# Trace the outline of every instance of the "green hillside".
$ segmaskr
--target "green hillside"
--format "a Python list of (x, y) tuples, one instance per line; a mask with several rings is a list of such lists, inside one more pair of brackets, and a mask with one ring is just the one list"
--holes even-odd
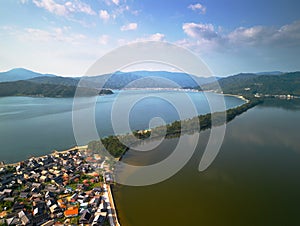
[(240, 74), (221, 79), (218, 81), (220, 86), (222, 90), (218, 89), (217, 83), (212, 83), (205, 85), (202, 87), (204, 90), (208, 90), (223, 91), (223, 93), (238, 94), (247, 96), (248, 95), (252, 96), (256, 94), (269, 95), (288, 95), (288, 94), (300, 96), (300, 72), (293, 72), (291, 73), (285, 73), (281, 75), (271, 75), (249, 74)]
[[(77, 86), (70, 86), (50, 84), (41, 84), (33, 82), (27, 81), (16, 81), (14, 82), (6, 82), (0, 83), (0, 97), (7, 96), (32, 96), (55, 97), (73, 97), (76, 91)], [(78, 88), (82, 91), (81, 93), (85, 96), (92, 96), (102, 94), (100, 95), (108, 94), (112, 94), (113, 92), (109, 90), (100, 90), (88, 88)]]

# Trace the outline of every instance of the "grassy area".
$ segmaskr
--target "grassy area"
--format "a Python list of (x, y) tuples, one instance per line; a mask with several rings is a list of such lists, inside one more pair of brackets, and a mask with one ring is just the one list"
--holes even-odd
[(99, 176), (99, 182), (94, 183), (90, 182), (90, 180), (95, 178), (95, 177), (90, 175), (84, 174), (82, 175), (81, 175), (78, 181), (79, 182), (74, 182), (67, 185), (67, 187), (69, 187), (73, 189), (74, 190), (78, 189), (77, 188), (78, 183), (79, 184), (83, 184), (84, 180), (88, 180), (88, 182), (89, 186), (88, 186), (87, 190), (91, 190), (96, 187), (101, 187), (103, 183), (102, 184), (103, 178), (102, 176)]

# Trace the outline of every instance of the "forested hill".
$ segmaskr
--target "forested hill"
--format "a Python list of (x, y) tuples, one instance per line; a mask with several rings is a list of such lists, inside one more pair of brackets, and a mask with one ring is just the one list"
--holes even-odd
[[(28, 81), (16, 81), (14, 82), (4, 82), (0, 83), (0, 97), (7, 96), (32, 96), (55, 97), (73, 97), (75, 93), (77, 86), (70, 86), (50, 84), (41, 84)], [(111, 94), (114, 93), (110, 90), (99, 90), (88, 88), (80, 88), (84, 96), (87, 96)]]
[(214, 83), (207, 84), (202, 86), (202, 89), (207, 90), (223, 91), (223, 93), (237, 94), (246, 95), (253, 95), (257, 94), (268, 95), (288, 95), (288, 94), (300, 96), (300, 72), (293, 72), (289, 73), (284, 73), (280, 75), (274, 75), (266, 74), (268, 75), (258, 74), (240, 74), (223, 78), (218, 80), (220, 86), (222, 90), (218, 89), (218, 86)]

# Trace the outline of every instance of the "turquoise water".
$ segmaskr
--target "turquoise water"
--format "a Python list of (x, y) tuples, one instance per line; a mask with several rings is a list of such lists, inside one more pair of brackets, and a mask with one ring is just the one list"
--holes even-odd
[[(0, 100), (0, 142), (1, 146), (0, 153), (0, 160), (7, 162), (14, 162), (22, 160), (32, 156), (38, 156), (50, 152), (55, 149), (60, 150), (76, 145), (76, 141), (73, 134), (72, 119), (72, 110), (73, 98), (49, 98), (27, 97), (2, 97)], [(129, 115), (129, 123), (132, 130), (148, 128), (150, 119), (154, 117), (161, 117), (167, 124), (179, 118), (178, 113), (172, 104), (168, 103), (167, 99), (172, 97), (176, 99), (180, 102), (183, 96), (187, 94), (191, 99), (197, 108), (198, 114), (203, 114), (210, 111), (206, 98), (202, 93), (189, 92), (185, 93), (173, 91), (129, 90), (125, 91), (115, 91), (114, 95), (99, 96), (95, 109), (95, 119), (98, 132), (101, 136), (105, 136), (114, 134), (111, 122), (111, 114), (113, 106), (117, 103), (128, 104), (137, 98), (143, 98), (133, 106)], [(235, 97), (225, 96), (227, 108), (231, 108), (243, 103), (243, 101)], [(223, 96), (211, 93), (208, 94), (211, 100), (217, 104), (221, 102)], [(124, 118), (124, 113), (121, 111), (116, 113), (118, 117)], [(87, 135), (82, 145), (90, 141), (92, 139)], [(125, 129), (118, 132), (123, 133), (130, 132)], [(85, 102), (91, 101), (88, 97)]]

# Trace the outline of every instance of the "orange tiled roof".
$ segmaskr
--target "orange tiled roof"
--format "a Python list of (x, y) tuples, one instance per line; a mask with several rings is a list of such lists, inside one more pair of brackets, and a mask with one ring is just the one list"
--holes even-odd
[(66, 217), (71, 216), (75, 216), (76, 215), (77, 216), (79, 211), (78, 207), (72, 207), (68, 208), (65, 212), (64, 210), (64, 214)]
[(66, 208), (66, 206), (63, 200), (62, 199), (58, 199), (60, 200), (57, 200), (57, 202), (61, 209), (62, 208)]

